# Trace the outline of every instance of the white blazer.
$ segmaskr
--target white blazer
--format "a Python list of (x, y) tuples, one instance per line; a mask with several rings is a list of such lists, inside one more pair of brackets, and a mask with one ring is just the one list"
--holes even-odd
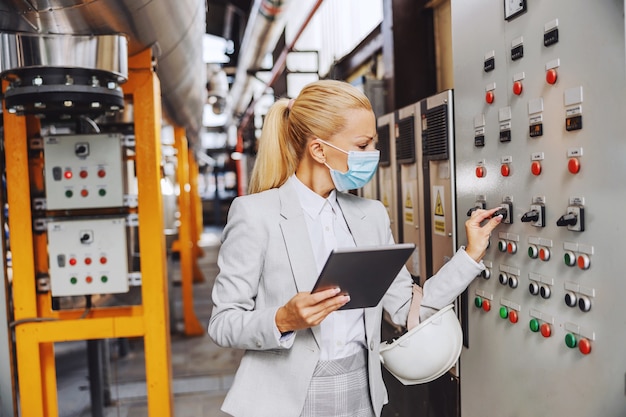
[[(237, 198), (232, 203), (224, 231), (218, 260), (219, 272), (214, 285), (212, 296), (214, 306), (208, 329), (209, 335), (218, 345), (246, 350), (221, 410), (236, 417), (296, 417), (301, 414), (312, 375), (320, 356), (320, 326), (296, 332), (291, 348), (281, 342), (275, 323), (275, 312), (298, 292), (310, 291), (317, 278), (317, 271), (303, 212), (296, 191), (287, 183), (279, 188)], [(383, 382), (379, 354), (380, 332), (383, 308), (389, 313), (394, 322), (405, 325), (412, 293), (412, 279), (405, 267), (395, 280), (379, 305), (365, 310), (365, 327), (368, 350), (368, 369), (370, 393), (374, 409), (378, 417), (387, 398), (387, 393)], [(347, 193), (337, 193), (337, 199), (357, 246), (393, 243), (389, 219), (385, 208), (379, 201), (364, 199)], [(426, 304), (439, 309), (452, 301), (480, 271), (481, 267), (466, 255), (454, 256), (437, 275), (445, 273), (447, 282), (458, 282), (439, 306)]]

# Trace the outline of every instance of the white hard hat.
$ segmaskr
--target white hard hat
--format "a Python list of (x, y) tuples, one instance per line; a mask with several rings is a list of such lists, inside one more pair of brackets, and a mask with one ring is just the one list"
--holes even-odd
[(381, 361), (387, 370), (405, 385), (411, 385), (429, 382), (439, 377), (448, 371), (459, 358), (462, 347), (462, 329), (451, 304), (445, 307), (394, 341), (381, 343), (380, 354)]

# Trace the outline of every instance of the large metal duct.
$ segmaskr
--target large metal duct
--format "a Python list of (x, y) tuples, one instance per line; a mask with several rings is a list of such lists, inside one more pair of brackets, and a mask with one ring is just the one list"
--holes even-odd
[(206, 4), (204, 0), (3, 0), (0, 4), (0, 32), (22, 32), (41, 34), (104, 35), (124, 33), (127, 37), (129, 54), (131, 56), (151, 46), (157, 53), (157, 72), (160, 79), (165, 114), (173, 123), (186, 128), (190, 141), (195, 142), (201, 128), (203, 107), (206, 99), (206, 69), (202, 59), (202, 39), (205, 32)]
[(251, 11), (242, 42), (235, 79), (231, 87), (226, 106), (226, 113), (237, 117), (241, 116), (246, 110), (251, 101), (253, 92), (251, 80), (253, 76), (252, 72), (259, 70), (266, 55), (273, 51), (286, 24), (285, 13), (290, 0), (255, 0)]

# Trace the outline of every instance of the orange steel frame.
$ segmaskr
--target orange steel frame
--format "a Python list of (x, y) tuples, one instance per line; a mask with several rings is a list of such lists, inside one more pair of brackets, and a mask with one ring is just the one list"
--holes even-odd
[[(52, 311), (50, 294), (38, 294), (36, 290), (36, 272), (43, 265), (47, 266), (46, 239), (33, 234), (30, 196), (31, 180), (40, 181), (34, 173), (38, 167), (29, 167), (27, 139), (37, 121), (32, 117), (16, 116), (4, 111), (5, 147), (7, 162), (7, 187), (13, 271), (14, 320), (29, 321), (15, 326), (16, 359), (19, 383), (21, 415), (25, 417), (58, 417), (57, 394), (54, 349), (53, 342), (95, 339), (132, 337), (144, 337), (148, 411), (150, 416), (173, 416), (172, 380), (168, 300), (162, 199), (160, 185), (161, 141), (161, 108), (159, 80), (154, 71), (151, 50), (147, 49), (129, 59), (129, 79), (123, 88), (126, 95), (131, 97), (134, 105), (137, 179), (138, 187), (139, 245), (141, 251), (142, 305), (93, 309), (86, 318), (80, 319), (83, 310)], [(42, 184), (31, 184), (36, 188)]]
[(197, 172), (193, 156), (188, 149), (188, 143), (183, 127), (174, 127), (175, 147), (177, 153), (177, 181), (179, 188), (178, 206), (180, 217), (179, 238), (172, 247), (180, 253), (180, 260), (184, 329), (186, 336), (199, 336), (204, 334), (204, 329), (196, 317), (193, 302), (193, 283), (198, 279), (196, 274), (199, 270), (196, 260), (198, 253), (196, 248), (198, 248), (197, 223), (194, 224), (195, 207), (196, 205), (191, 191), (195, 189), (197, 194), (197, 184), (192, 187), (191, 177), (197, 177), (191, 174)]

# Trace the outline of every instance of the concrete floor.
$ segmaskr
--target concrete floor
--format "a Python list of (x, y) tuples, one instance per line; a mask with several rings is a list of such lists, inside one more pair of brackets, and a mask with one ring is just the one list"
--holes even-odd
[[(242, 355), (241, 351), (217, 347), (206, 334), (198, 337), (187, 337), (183, 335), (182, 318), (182, 300), (179, 286), (175, 285), (172, 292), (172, 316), (171, 355), (173, 378), (172, 384), (175, 417), (224, 417), (228, 415), (219, 410), (224, 397)], [(144, 352), (142, 338), (121, 341), (111, 340), (106, 341), (110, 363), (109, 373), (111, 382), (110, 389), (112, 404), (104, 409), (103, 417), (170, 417), (165, 415), (148, 416), (147, 407)], [(92, 417), (87, 366), (86, 341), (55, 344), (57, 368), (58, 401), (59, 417)], [(198, 261), (205, 278), (205, 282), (194, 284), (194, 306), (197, 318), (205, 328), (208, 323), (211, 310), (210, 292), (217, 272), (216, 262), (221, 228), (207, 228), (202, 236), (200, 244), (206, 254)], [(176, 284), (178, 277), (178, 262), (171, 262), (171, 278)]]

